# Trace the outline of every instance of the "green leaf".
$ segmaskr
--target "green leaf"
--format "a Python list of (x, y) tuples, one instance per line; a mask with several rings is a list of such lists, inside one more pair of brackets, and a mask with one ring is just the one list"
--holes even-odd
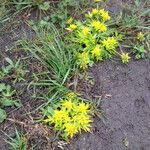
[(1, 92), (6, 89), (6, 87), (4, 83), (0, 83), (0, 92)]
[(9, 65), (7, 66), (2, 68), (3, 73), (7, 75), (8, 74), (10, 73), (13, 67), (14, 66)]
[(150, 13), (150, 9), (145, 10), (147, 11), (142, 12), (140, 16), (144, 16)]
[(44, 2), (43, 4), (39, 5), (39, 8), (42, 10), (47, 11), (49, 8), (49, 2)]
[(5, 60), (12, 66), (14, 66), (14, 64), (12, 60), (10, 58), (6, 57)]
[(0, 123), (1, 123), (5, 120), (7, 115), (5, 111), (4, 110), (0, 108)]
[(10, 85), (7, 85), (6, 88), (6, 90), (2, 92), (2, 95), (5, 97), (12, 97), (15, 92), (15, 90), (12, 90)]
[(18, 60), (14, 66), (14, 68), (19, 68), (20, 63), (20, 59), (18, 59)]
[(15, 105), (14, 104), (13, 100), (6, 98), (2, 98), (0, 104), (1, 102), (2, 106), (7, 107)]
[(22, 105), (17, 99), (15, 102), (14, 100), (14, 105), (17, 107), (21, 107)]
[(48, 114), (53, 115), (54, 113), (54, 109), (52, 107), (48, 106), (47, 111)]

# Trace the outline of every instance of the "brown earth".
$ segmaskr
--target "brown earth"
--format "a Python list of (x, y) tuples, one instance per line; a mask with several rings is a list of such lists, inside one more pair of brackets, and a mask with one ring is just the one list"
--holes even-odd
[[(143, 60), (139, 61), (131, 61), (128, 65), (120, 64), (109, 62), (100, 63), (91, 69), (95, 82), (90, 94), (99, 96), (102, 95), (106, 95), (102, 102), (102, 108), (105, 114), (106, 119), (101, 119), (95, 118), (94, 125), (92, 133), (86, 133), (75, 138), (64, 150), (127, 150), (150, 150), (150, 60)], [(128, 146), (126, 145), (128, 141)]]

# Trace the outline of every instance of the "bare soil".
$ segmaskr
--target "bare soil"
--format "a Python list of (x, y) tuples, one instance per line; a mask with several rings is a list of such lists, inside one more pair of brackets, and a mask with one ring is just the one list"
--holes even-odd
[(71, 141), (70, 145), (68, 145), (64, 150), (127, 150), (150, 150), (150, 60), (141, 60), (139, 61), (132, 61), (127, 65), (108, 62), (99, 63), (94, 67), (90, 69), (93, 75), (95, 82), (94, 86), (91, 90), (91, 94), (97, 96), (104, 95), (104, 99), (102, 101), (102, 108), (105, 114), (106, 118), (102, 119), (95, 118), (92, 133), (86, 133), (77, 137)]

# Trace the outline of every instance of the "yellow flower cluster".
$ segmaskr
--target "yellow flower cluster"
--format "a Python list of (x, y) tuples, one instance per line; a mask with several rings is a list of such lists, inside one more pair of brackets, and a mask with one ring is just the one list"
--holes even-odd
[(104, 9), (100, 9), (99, 12), (99, 13), (101, 16), (104, 22), (105, 21), (110, 20), (110, 17), (107, 10), (106, 12)]
[(84, 36), (85, 34), (85, 36), (90, 33), (90, 28), (88, 27), (83, 27), (82, 32)]
[(106, 25), (105, 24), (100, 22), (101, 21), (94, 21), (96, 20), (92, 21), (91, 26), (93, 27), (97, 30), (101, 32), (105, 32), (107, 29)]
[(106, 49), (107, 50), (111, 53), (113, 53), (116, 48), (116, 47), (118, 44), (117, 40), (113, 37), (108, 37), (108, 38), (103, 40), (102, 43), (102, 44)]
[(128, 63), (130, 58), (128, 53), (121, 53), (121, 58), (123, 63)]
[(73, 18), (71, 17), (67, 20), (66, 24), (71, 24), (73, 22)]
[(98, 60), (102, 60), (102, 48), (100, 48), (100, 45), (96, 45), (96, 47), (92, 50), (91, 54), (92, 52), (92, 58), (96, 58), (97, 62)]
[(92, 9), (92, 10), (91, 14), (95, 15), (99, 13), (99, 10), (97, 9)]
[(78, 97), (77, 95), (73, 93), (69, 93), (65, 98), (61, 100), (60, 106), (56, 109), (54, 111), (52, 116), (48, 116), (48, 118), (43, 121), (50, 124), (54, 124), (54, 128), (58, 131), (62, 131), (63, 133), (62, 137), (65, 139), (71, 138), (76, 134), (82, 131), (90, 131), (91, 126), (91, 122), (92, 122), (90, 114), (91, 112), (90, 105), (83, 102), (80, 102)]
[(85, 69), (87, 68), (90, 63), (89, 53), (87, 52), (83, 52), (78, 54), (78, 58), (80, 66), (80, 68)]
[(137, 37), (138, 40), (140, 41), (144, 41), (145, 37), (144, 39), (144, 34), (142, 32), (138, 32)]
[[(121, 41), (120, 35), (116, 34), (118, 32), (114, 29), (112, 29), (107, 26), (107, 22), (106, 21), (110, 20), (110, 17), (107, 11), (103, 9), (93, 8), (91, 11), (86, 14), (85, 13), (86, 19), (83, 21), (76, 21), (74, 25), (71, 21), (71, 23), (68, 30), (73, 31), (71, 35), (70, 36), (70, 40), (74, 43), (74, 47), (70, 47), (74, 49), (74, 54), (76, 59), (77, 65), (78, 63), (81, 69), (85, 69), (92, 65), (94, 61), (101, 61), (104, 59), (111, 58), (112, 55), (121, 55), (117, 52), (118, 42), (119, 41)], [(142, 34), (140, 33), (139, 32), (138, 39), (142, 39)]]
[(106, 22), (104, 21), (110, 20), (110, 15), (109, 17), (108, 11), (106, 11), (103, 9), (99, 9), (93, 8), (95, 9), (91, 9), (93, 10), (84, 16), (91, 18), (94, 17), (99, 18), (97, 17), (101, 17), (101, 21)]
[[(65, 29), (69, 31), (75, 31), (73, 30), (77, 29), (77, 25), (75, 24), (69, 24), (71, 25), (67, 28)], [(69, 20), (68, 19), (68, 21), (69, 21)]]

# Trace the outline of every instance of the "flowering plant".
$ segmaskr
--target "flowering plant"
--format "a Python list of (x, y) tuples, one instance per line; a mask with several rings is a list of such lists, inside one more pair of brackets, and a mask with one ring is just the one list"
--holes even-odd
[(54, 127), (56, 131), (61, 131), (62, 134), (61, 134), (63, 138), (67, 140), (69, 137), (71, 138), (76, 134), (82, 131), (90, 131), (91, 126), (90, 123), (92, 122), (90, 113), (91, 115), (92, 110), (90, 109), (90, 105), (83, 102), (83, 100), (81, 103), (77, 95), (73, 93), (69, 93), (62, 99), (61, 100), (60, 105), (55, 109), (54, 110), (52, 115), (48, 115), (47, 117), (48, 118), (44, 120), (45, 123), (54, 124)]
[(74, 54), (77, 61), (77, 63), (80, 67), (82, 69), (86, 69), (87, 67), (92, 65), (94, 61), (101, 61), (104, 59), (111, 58), (113, 54), (114, 55), (118, 55), (117, 49), (118, 45), (118, 41), (123, 40), (119, 38), (121, 37), (120, 36), (115, 29), (111, 28), (107, 25), (107, 21), (111, 19), (107, 11), (103, 9), (99, 9), (95, 8), (96, 9), (93, 9), (89, 12), (85, 14), (85, 20), (81, 21), (77, 21), (72, 18), (70, 18), (67, 22), (68, 27), (65, 29), (69, 31), (70, 35), (69, 39), (71, 39), (71, 46), (74, 50)]

